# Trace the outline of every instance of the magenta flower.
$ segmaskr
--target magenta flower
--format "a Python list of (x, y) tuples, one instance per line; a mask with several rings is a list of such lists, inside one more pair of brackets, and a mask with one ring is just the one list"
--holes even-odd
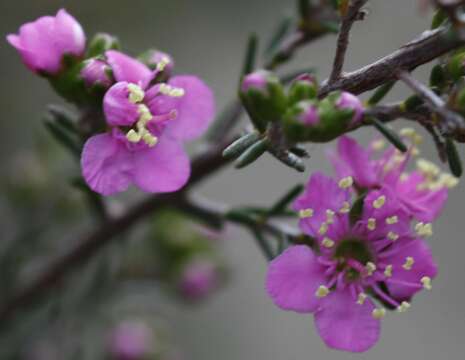
[(209, 87), (196, 77), (187, 75), (173, 77), (166, 83), (151, 84), (157, 77), (167, 63), (163, 61), (154, 72), (140, 62), (118, 51), (107, 51), (106, 56), (117, 83), (112, 86), (105, 95), (103, 106), (109, 132), (91, 137), (85, 144), (81, 159), (82, 173), (90, 188), (103, 195), (109, 195), (124, 191), (132, 184), (147, 192), (158, 193), (177, 191), (186, 183), (190, 174), (190, 163), (180, 141), (193, 139), (201, 135), (207, 128), (214, 116), (214, 97)]
[(80, 72), (80, 74), (85, 83), (86, 87), (91, 88), (97, 86), (107, 89), (115, 82), (111, 74), (111, 69), (109, 65), (104, 61), (100, 59), (96, 58), (92, 58), (83, 62), (83, 66)]
[(196, 260), (186, 265), (182, 271), (181, 278), (178, 286), (181, 293), (187, 300), (196, 301), (206, 298), (218, 285), (219, 280), (218, 275), (218, 269), (213, 262), (204, 260)]
[(352, 176), (354, 180), (354, 185), (358, 190), (379, 188), (385, 186), (391, 189), (401, 203), (404, 210), (412, 216), (421, 221), (430, 222), (437, 218), (440, 214), (448, 196), (448, 188), (456, 186), (459, 181), (447, 173), (442, 173), (437, 166), (426, 160), (421, 159), (417, 161), (417, 170), (410, 173), (406, 172), (406, 166), (416, 148), (412, 147), (411, 151), (406, 154), (401, 154), (392, 147), (388, 148), (378, 159), (374, 157), (375, 153), (371, 150), (366, 150), (353, 139), (344, 135), (339, 140), (336, 153), (330, 153), (330, 158), (340, 178)]
[(153, 332), (146, 324), (139, 322), (123, 322), (116, 327), (111, 334), (109, 341), (109, 351), (111, 354), (113, 359), (118, 360), (144, 360), (151, 351), (152, 353)]
[(18, 35), (10, 33), (7, 37), (8, 42), (18, 50), (25, 65), (34, 72), (54, 75), (58, 73), (62, 70), (63, 64), (62, 60), (64, 55), (72, 55), (80, 58), (84, 54), (86, 38), (81, 26), (75, 19), (63, 9), (57, 12), (56, 17), (48, 16), (43, 16), (33, 22), (27, 23), (21, 26)]
[(437, 270), (429, 249), (422, 239), (411, 232), (409, 217), (402, 209), (389, 189), (384, 188), (370, 192), (364, 200), (364, 209), (360, 219), (353, 225), (349, 219), (349, 211), (352, 206), (350, 186), (352, 181), (350, 177), (342, 179), (339, 183), (319, 173), (312, 176), (303, 195), (293, 205), (300, 215), (300, 228), (308, 235), (315, 239), (315, 245), (313, 249), (305, 245), (292, 246), (270, 263), (266, 283), (268, 293), (276, 305), (283, 309), (303, 313), (314, 313), (317, 330), (328, 347), (353, 352), (363, 352), (372, 347), (378, 340), (380, 331), (380, 320), (386, 313), (385, 307), (376, 307), (372, 300), (374, 298), (389, 308), (397, 308), (401, 313), (410, 307), (410, 299), (415, 293), (424, 288), (429, 289)]

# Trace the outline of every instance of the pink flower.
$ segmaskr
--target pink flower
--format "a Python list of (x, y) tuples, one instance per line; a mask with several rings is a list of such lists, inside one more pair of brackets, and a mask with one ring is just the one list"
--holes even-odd
[(86, 86), (90, 88), (98, 86), (104, 89), (108, 89), (114, 83), (114, 79), (112, 78), (110, 66), (104, 61), (100, 59), (96, 58), (92, 58), (83, 62), (83, 66), (80, 72), (80, 74)]
[(405, 171), (414, 148), (408, 154), (401, 154), (392, 147), (388, 148), (379, 158), (375, 158), (373, 150), (366, 150), (353, 139), (344, 135), (339, 140), (336, 153), (330, 153), (330, 158), (340, 178), (352, 176), (354, 180), (354, 185), (358, 190), (378, 188), (383, 185), (391, 189), (401, 203), (404, 210), (420, 221), (431, 222), (439, 216), (447, 199), (449, 188), (457, 185), (457, 180), (448, 174), (442, 173), (437, 166), (425, 160), (420, 159), (417, 163), (417, 170), (409, 173)]
[(206, 298), (218, 285), (218, 270), (214, 263), (204, 260), (196, 260), (186, 265), (182, 271), (181, 278), (179, 284), (179, 289), (181, 293), (187, 300), (196, 301)]
[(114, 329), (109, 340), (109, 351), (111, 354), (113, 359), (118, 360), (144, 360), (152, 350), (153, 332), (146, 324), (139, 322), (123, 322)]
[(354, 111), (354, 115), (352, 120), (352, 124), (355, 124), (361, 120), (363, 116), (364, 110), (363, 104), (358, 97), (348, 92), (342, 92), (336, 104), (339, 109), (348, 109)]
[(352, 224), (349, 218), (349, 211), (352, 206), (350, 186), (351, 178), (342, 179), (339, 183), (317, 172), (312, 176), (303, 195), (295, 201), (294, 206), (301, 216), (300, 228), (316, 241), (313, 249), (305, 245), (292, 246), (270, 263), (266, 283), (268, 293), (276, 305), (283, 309), (303, 313), (313, 313), (318, 333), (330, 348), (354, 352), (363, 352), (372, 347), (378, 340), (380, 332), (380, 320), (386, 313), (385, 307), (376, 307), (371, 298), (375, 298), (388, 308), (397, 308), (401, 313), (410, 307), (410, 299), (415, 293), (424, 288), (429, 289), (437, 270), (429, 249), (422, 239), (412, 233), (409, 218), (402, 209), (389, 189), (384, 188), (370, 192), (364, 200), (364, 209), (359, 220)]
[(21, 26), (19, 30), (19, 35), (11, 34), (7, 36), (8, 42), (18, 50), (25, 65), (34, 72), (54, 75), (58, 73), (62, 70), (63, 64), (62, 60), (64, 55), (72, 55), (78, 57), (83, 55), (85, 48), (85, 35), (81, 26), (75, 19), (63, 9), (57, 12), (56, 17), (48, 16), (43, 16), (33, 22), (27, 23)]
[(90, 138), (85, 144), (81, 159), (82, 173), (90, 188), (103, 195), (109, 195), (124, 191), (132, 184), (147, 192), (158, 193), (178, 191), (187, 181), (190, 174), (190, 162), (180, 141), (193, 139), (201, 135), (207, 128), (214, 116), (214, 97), (209, 87), (196, 77), (187, 75), (173, 77), (166, 83), (149, 84), (163, 71), (163, 63), (152, 73), (144, 64), (120, 52), (111, 50), (106, 52), (107, 60), (112, 69), (117, 83), (111, 87), (105, 95), (103, 107), (107, 123), (110, 129), (107, 133), (97, 135)]

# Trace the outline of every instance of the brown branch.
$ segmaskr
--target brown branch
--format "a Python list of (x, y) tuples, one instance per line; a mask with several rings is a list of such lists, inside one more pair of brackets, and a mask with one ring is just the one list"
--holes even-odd
[(349, 43), (349, 38), (351, 29), (354, 23), (358, 18), (360, 9), (366, 4), (367, 0), (354, 0), (349, 6), (349, 8), (341, 23), (337, 43), (336, 54), (335, 54), (332, 72), (327, 83), (331, 84), (340, 78), (342, 73), (345, 57)]
[(326, 96), (329, 92), (337, 90), (345, 90), (355, 94), (359, 94), (375, 88), (389, 81), (396, 79), (396, 71), (402, 69), (410, 71), (443, 55), (450, 51), (455, 49), (464, 44), (464, 41), (456, 37), (446, 28), (439, 29), (425, 32), (421, 37), (405, 45), (391, 54), (375, 62), (360, 69), (346, 74), (336, 81), (330, 84), (328, 80), (323, 83), (319, 93), (320, 98)]

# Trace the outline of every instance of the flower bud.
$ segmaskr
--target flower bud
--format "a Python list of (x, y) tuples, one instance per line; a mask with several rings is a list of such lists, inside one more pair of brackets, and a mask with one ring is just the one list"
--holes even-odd
[(327, 142), (332, 140), (347, 132), (354, 123), (354, 120), (360, 121), (362, 108), (360, 101), (354, 96), (348, 93), (332, 93), (320, 102), (312, 101), (301, 101), (289, 108), (284, 117), (283, 125), (284, 131), (289, 141), (294, 142)]
[(84, 81), (86, 87), (90, 89), (95, 87), (106, 90), (114, 84), (114, 80), (110, 66), (103, 60), (96, 58), (92, 58), (85, 61), (80, 72), (81, 77)]
[(57, 12), (56, 16), (43, 16), (33, 22), (26, 23), (20, 27), (19, 34), (11, 34), (7, 36), (7, 40), (12, 46), (16, 48), (26, 66), (33, 72), (47, 76), (54, 76), (61, 72), (71, 60), (84, 56), (86, 38), (81, 25), (69, 14), (63, 8)]
[(172, 57), (168, 54), (158, 50), (154, 49), (149, 49), (139, 56), (139, 60), (148, 66), (150, 69), (154, 70), (160, 65), (158, 64), (163, 64), (163, 70), (167, 77), (171, 76), (174, 66), (174, 62)]
[(310, 74), (302, 74), (295, 79), (292, 83), (290, 87), (288, 96), (290, 104), (294, 104), (300, 101), (314, 99), (317, 95), (318, 88), (318, 84), (314, 76)]
[(178, 286), (181, 295), (188, 301), (197, 301), (205, 299), (213, 290), (217, 288), (219, 281), (218, 267), (210, 261), (206, 260), (194, 260), (183, 267)]
[(359, 98), (352, 94), (348, 92), (341, 92), (339, 99), (336, 103), (336, 106), (340, 109), (354, 110), (353, 111), (352, 125), (358, 122), (362, 119), (364, 109), (363, 105)]
[(241, 98), (245, 107), (248, 112), (251, 119), (257, 129), (263, 132), (269, 122), (279, 121), (282, 117), (286, 109), (287, 103), (287, 99), (282, 85), (278, 77), (274, 74), (268, 71), (263, 70), (259, 70), (245, 76), (241, 84), (240, 93)]
[(119, 324), (111, 333), (108, 348), (112, 360), (141, 360), (146, 359), (149, 354), (153, 353), (152, 344), (154, 335), (152, 329), (148, 327), (145, 323), (133, 321), (135, 322), (124, 322)]
[(108, 50), (118, 50), (121, 48), (120, 43), (117, 37), (111, 35), (106, 33), (97, 33), (92, 39), (88, 45), (87, 56), (90, 57), (95, 57), (104, 54)]

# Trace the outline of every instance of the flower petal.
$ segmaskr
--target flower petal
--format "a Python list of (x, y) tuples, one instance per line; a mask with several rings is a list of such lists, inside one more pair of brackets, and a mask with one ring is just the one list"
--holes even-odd
[(101, 134), (89, 138), (85, 144), (83, 150), (81, 160), (82, 175), (91, 189), (103, 195), (110, 195), (121, 192), (127, 189), (131, 182), (132, 170), (133, 170), (132, 159), (132, 154), (128, 152), (124, 144), (116, 139), (110, 134)]
[(321, 307), (315, 314), (315, 323), (319, 334), (326, 344), (330, 348), (352, 352), (363, 352), (368, 350), (378, 341), (380, 333), (380, 320), (373, 318), (372, 313), (375, 307), (370, 299), (366, 299), (363, 305), (357, 304), (355, 299), (353, 299), (348, 287), (344, 290), (337, 290), (332, 292), (321, 301)]
[(413, 172), (406, 180), (397, 182), (396, 190), (399, 197), (404, 204), (407, 211), (414, 217), (420, 221), (430, 222), (439, 217), (448, 198), (448, 188), (443, 188), (434, 191), (426, 189), (420, 190), (417, 188), (426, 180), (419, 172)]
[[(384, 263), (393, 265), (392, 276), (389, 280), (393, 280), (393, 282), (388, 281), (387, 284), (390, 295), (399, 301), (407, 300), (423, 288), (421, 287), (414, 287), (395, 283), (396, 281), (405, 282), (421, 285), (421, 279), (426, 276), (432, 279), (437, 275), (437, 266), (433, 259), (429, 246), (421, 239), (416, 239), (394, 243), (399, 247), (397, 251), (393, 252), (391, 256), (382, 259)], [(403, 265), (405, 264), (407, 257), (411, 257), (415, 260), (410, 270), (404, 269)]]
[(55, 39), (56, 46), (61, 52), (63, 54), (69, 53), (78, 56), (82, 55), (85, 49), (86, 38), (83, 29), (77, 20), (63, 9), (59, 9), (55, 18)]
[(135, 104), (129, 101), (129, 97), (128, 82), (118, 82), (111, 87), (105, 94), (103, 102), (104, 113), (108, 124), (115, 126), (131, 126), (138, 120), (139, 116), (138, 106)]
[(285, 310), (290, 310), (301, 313), (315, 312), (320, 300), (314, 295), (319, 286), (325, 284), (324, 267), (317, 262), (317, 258), (309, 247), (302, 245), (290, 247), (270, 263), (268, 270), (266, 282), (266, 288), (269, 295), (277, 306)]
[(162, 135), (157, 145), (152, 148), (141, 149), (134, 153), (135, 168), (134, 169), (134, 182), (138, 187), (144, 191), (154, 193), (164, 193), (177, 191), (185, 185), (190, 175), (190, 161), (181, 144)]
[(338, 142), (338, 149), (337, 156), (339, 157), (339, 161), (332, 159), (337, 172), (340, 177), (352, 176), (356, 184), (361, 187), (368, 188), (377, 184), (377, 178), (375, 168), (370, 159), (370, 153), (358, 144), (357, 141), (347, 136), (342, 136)]
[[(299, 225), (304, 232), (312, 236), (317, 236), (316, 233), (322, 223), (326, 221), (327, 217), (327, 210), (332, 210), (337, 214), (344, 205), (350, 198), (349, 191), (339, 187), (335, 180), (319, 172), (315, 172), (311, 177), (307, 185), (304, 193), (294, 202), (293, 206), (295, 210), (300, 210), (313, 209), (313, 216), (301, 219)], [(338, 223), (338, 217), (336, 217), (334, 225), (329, 228), (335, 230), (341, 226), (345, 222)]]
[(166, 113), (174, 109), (177, 111), (177, 118), (167, 126), (166, 130), (169, 135), (176, 139), (183, 140), (190, 140), (201, 136), (206, 130), (214, 118), (215, 112), (215, 102), (213, 93), (209, 87), (200, 79), (194, 76), (184, 75), (174, 77), (168, 82), (171, 86), (184, 89), (184, 96), (177, 98), (167, 98), (167, 96), (159, 96), (152, 103), (150, 107), (154, 114)]
[(151, 71), (148, 67), (139, 61), (121, 52), (114, 50), (110, 50), (105, 53), (107, 60), (113, 71), (114, 76), (117, 81), (125, 81), (136, 84), (144, 88), (146, 87), (147, 83), (150, 79), (151, 75)]

